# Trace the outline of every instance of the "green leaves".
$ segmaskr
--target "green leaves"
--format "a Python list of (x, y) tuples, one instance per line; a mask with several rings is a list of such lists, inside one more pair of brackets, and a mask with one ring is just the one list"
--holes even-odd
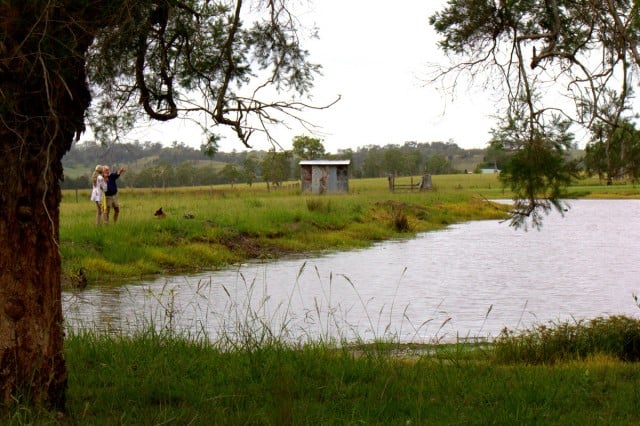
[[(299, 97), (310, 90), (319, 66), (308, 62), (308, 53), (300, 45), (296, 20), (290, 15), (284, 0), (269, 2), (249, 11), (242, 3), (213, 2), (201, 0), (136, 0), (110, 8), (111, 15), (103, 30), (98, 32), (88, 60), (88, 74), (98, 101), (90, 114), (93, 125), (113, 133), (126, 132), (139, 119), (146, 115), (158, 121), (191, 116), (211, 127), (230, 126), (246, 146), (255, 126), (268, 134), (267, 126), (279, 123), (286, 117), (298, 117), (287, 110), (300, 111), (304, 105), (293, 101), (277, 102), (272, 99), (261, 101), (257, 92), (268, 85), (279, 90), (295, 91)], [(124, 121), (102, 118), (116, 116), (125, 110), (131, 119)]]
[(299, 158), (304, 160), (321, 159), (325, 154), (325, 148), (320, 139), (304, 135), (298, 135), (293, 138), (293, 154)]
[(505, 28), (495, 2), (490, 0), (450, 0), (447, 7), (442, 11), (431, 16), (429, 22), (442, 37), (438, 45), (445, 51), (458, 54), (465, 53), (485, 46), (498, 36)]
[[(596, 172), (602, 174), (605, 167), (611, 172), (635, 178), (639, 173), (632, 168), (612, 165), (610, 160), (616, 155), (616, 132), (608, 129), (630, 117), (632, 113), (629, 108), (635, 82), (632, 76), (640, 70), (640, 57), (638, 53), (638, 0), (615, 0), (602, 2), (586, 0), (469, 0), (449, 0), (445, 8), (430, 18), (430, 23), (441, 37), (439, 45), (447, 53), (454, 54), (453, 64), (438, 72), (440, 78), (452, 77), (454, 90), (462, 74), (472, 80), (486, 75), (486, 86), (496, 88), (503, 103), (505, 122), (494, 134), (491, 147), (509, 153), (510, 157), (503, 169), (502, 180), (516, 192), (513, 225), (522, 226), (524, 218), (532, 218), (534, 226), (539, 226), (540, 213), (555, 207), (562, 212), (561, 196), (564, 188), (576, 176), (577, 164), (567, 157), (572, 137), (568, 132), (569, 124), (600, 133), (603, 146), (593, 145), (589, 161)], [(624, 158), (632, 157), (629, 151)]]
[(511, 225), (517, 228), (532, 226), (538, 229), (542, 224), (542, 215), (548, 213), (553, 208), (562, 213), (566, 208), (561, 200), (567, 188), (578, 175), (578, 163), (569, 157), (574, 137), (569, 131), (569, 122), (558, 117), (543, 125), (535, 124), (512, 117), (502, 127), (495, 131), (492, 146), (495, 152), (503, 151), (507, 157), (503, 162), (500, 180), (514, 192), (514, 207), (511, 213)]
[(509, 186), (516, 195), (514, 208), (512, 212), (511, 225), (517, 228), (528, 226), (527, 219), (531, 219), (531, 225), (537, 228), (541, 226), (542, 213), (548, 213), (552, 207), (561, 213), (566, 209), (560, 198), (565, 194), (565, 189), (577, 176), (577, 164), (573, 161), (568, 160), (565, 151), (554, 145), (552, 141), (540, 139), (526, 145), (515, 153), (505, 165), (500, 175), (501, 182)]
[(636, 182), (640, 177), (640, 133), (631, 121), (624, 121), (615, 126), (596, 126), (592, 135), (592, 139), (585, 149), (585, 166), (588, 173), (598, 175), (602, 178), (606, 178), (609, 185), (614, 180), (629, 176)]

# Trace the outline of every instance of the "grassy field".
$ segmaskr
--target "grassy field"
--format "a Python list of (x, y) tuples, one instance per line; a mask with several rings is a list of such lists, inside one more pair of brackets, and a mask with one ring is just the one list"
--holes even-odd
[[(121, 189), (119, 195), (122, 208), (119, 223), (96, 227), (94, 206), (89, 200), (89, 191), (64, 191), (61, 209), (60, 233), (65, 285), (74, 285), (82, 275), (90, 283), (118, 282), (159, 274), (176, 274), (223, 267), (251, 258), (276, 258), (293, 254), (364, 247), (381, 240), (412, 237), (415, 233), (442, 228), (453, 223), (471, 220), (505, 218), (505, 210), (489, 202), (486, 198), (505, 198), (496, 178), (491, 175), (453, 175), (434, 177), (434, 190), (427, 192), (389, 192), (386, 179), (352, 180), (350, 193), (320, 196), (300, 193), (295, 184), (287, 184), (284, 189), (268, 191), (265, 184), (205, 187), (154, 189)], [(154, 212), (161, 207), (167, 216), (161, 220), (154, 217)]]
[[(122, 188), (119, 194), (122, 210), (119, 223), (96, 227), (94, 205), (89, 200), (89, 191), (64, 191), (61, 207), (60, 235), (65, 286), (73, 286), (86, 279), (89, 284), (110, 282), (115, 283), (160, 274), (177, 274), (224, 267), (250, 258), (276, 258), (292, 254), (366, 247), (377, 241), (395, 238), (409, 238), (420, 232), (439, 229), (461, 221), (505, 218), (505, 210), (487, 200), (508, 198), (512, 195), (501, 186), (496, 175), (460, 174), (433, 177), (434, 190), (426, 192), (390, 192), (385, 178), (351, 180), (349, 193), (319, 196), (299, 193), (297, 182), (285, 184), (283, 189), (268, 191), (264, 184), (206, 187), (138, 189)], [(591, 178), (571, 187), (570, 196), (598, 198), (640, 198), (640, 189), (632, 184), (607, 186)], [(153, 214), (161, 206), (168, 216), (162, 220), (156, 219)], [(396, 183), (409, 183), (409, 178), (399, 178)]]
[(437, 425), (634, 425), (640, 423), (640, 370), (637, 363), (625, 361), (631, 353), (637, 356), (639, 347), (629, 348), (628, 341), (640, 342), (640, 320), (615, 317), (582, 324), (559, 324), (554, 328), (532, 330), (520, 336), (507, 335), (491, 345), (466, 344), (426, 346), (396, 344), (392, 341), (361, 345), (332, 345), (326, 342), (287, 346), (275, 341), (260, 342), (248, 335), (243, 345), (226, 351), (221, 343), (147, 330), (134, 337), (99, 335), (94, 333), (70, 334), (67, 339), (65, 353), (69, 371), (68, 410), (64, 415), (18, 405), (0, 414), (2, 424), (135, 425), (283, 425), (306, 424)]
[[(147, 328), (133, 336), (103, 334), (95, 332), (69, 332), (64, 346), (69, 373), (66, 413), (51, 413), (17, 403), (0, 412), (1, 424), (124, 425), (222, 425), (357, 424), (390, 425), (640, 425), (640, 319), (613, 316), (584, 322), (540, 325), (518, 334), (505, 331), (494, 343), (439, 345), (402, 345), (391, 339), (374, 343), (316, 342), (289, 344), (276, 340), (268, 329), (211, 341), (205, 335), (188, 336)], [(434, 176), (435, 189), (427, 193), (388, 193), (385, 180), (355, 180), (349, 194), (319, 197), (299, 194), (295, 189), (271, 192), (260, 186), (121, 191), (122, 216), (119, 224), (96, 228), (88, 193), (65, 192), (61, 222), (62, 248), (66, 272), (85, 268), (93, 280), (108, 281), (153, 274), (222, 266), (253, 256), (279, 256), (310, 251), (348, 249), (386, 238), (405, 238), (458, 221), (505, 217), (488, 199), (508, 198), (493, 175)], [(638, 198), (640, 193), (633, 185), (602, 186), (596, 181), (584, 181), (570, 189), (574, 197), (609, 198)], [(169, 214), (165, 220), (154, 219), (153, 212), (160, 206)]]

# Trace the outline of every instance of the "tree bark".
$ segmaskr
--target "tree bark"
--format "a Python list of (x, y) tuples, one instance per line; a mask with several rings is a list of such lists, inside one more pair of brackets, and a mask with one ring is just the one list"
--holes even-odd
[(64, 175), (61, 160), (83, 128), (84, 114), (90, 101), (85, 72), (85, 54), (94, 37), (79, 17), (88, 10), (75, 8), (73, 2), (44, 2), (31, 0), (23, 2), (3, 2), (0, 6), (0, 31), (3, 35), (0, 48), (0, 405), (8, 406), (16, 401), (64, 410), (67, 377), (63, 351), (64, 330), (61, 303), (61, 259), (59, 249), (59, 206), (61, 199), (60, 181)]
[[(63, 321), (61, 307), (59, 228), (60, 181), (63, 176), (61, 159), (84, 128), (84, 116), (90, 102), (85, 67), (90, 46), (101, 29), (109, 28), (113, 33), (102, 33), (94, 56), (106, 71), (96, 72), (97, 83), (105, 83), (108, 100), (115, 104), (133, 102), (137, 91), (143, 109), (154, 119), (167, 120), (176, 117), (178, 109), (173, 96), (174, 78), (185, 72), (188, 81), (205, 83), (203, 108), (215, 97), (214, 110), (209, 112), (215, 123), (232, 127), (246, 145), (250, 132), (245, 129), (245, 117), (253, 115), (270, 123), (277, 122), (266, 109), (298, 111), (303, 104), (297, 102), (264, 104), (251, 99), (249, 107), (227, 89), (229, 78), (242, 83), (250, 74), (239, 68), (275, 61), (272, 84), (283, 82), (301, 92), (307, 91), (317, 67), (306, 63), (306, 52), (298, 48), (295, 27), (283, 1), (269, 1), (265, 6), (269, 19), (255, 30), (238, 32), (240, 0), (236, 3), (235, 17), (218, 65), (195, 66), (202, 54), (207, 65), (212, 58), (197, 49), (210, 50), (208, 43), (189, 43), (190, 31), (202, 31), (213, 37), (228, 17), (218, 7), (205, 7), (198, 11), (192, 10), (187, 2), (160, 0), (0, 0), (0, 406), (17, 400), (64, 409), (66, 372), (63, 354)], [(255, 52), (255, 60), (239, 67), (224, 63), (242, 57), (247, 48)], [(279, 36), (264, 45), (253, 40), (275, 31)], [(228, 112), (236, 118), (228, 118), (222, 108), (227, 99), (239, 104)], [(108, 84), (122, 78), (127, 83), (127, 73), (135, 73), (136, 84)], [(185, 12), (184, 19), (175, 18), (174, 25), (167, 25), (172, 12)], [(191, 55), (199, 59), (184, 63), (173, 55)], [(241, 52), (232, 56), (230, 49), (237, 45)], [(221, 90), (212, 82), (223, 78)], [(186, 23), (191, 20), (199, 24), (190, 28)]]

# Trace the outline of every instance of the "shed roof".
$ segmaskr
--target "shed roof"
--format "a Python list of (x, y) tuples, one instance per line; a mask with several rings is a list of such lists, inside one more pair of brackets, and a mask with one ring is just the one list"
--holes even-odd
[(337, 165), (349, 165), (351, 161), (352, 160), (301, 160), (298, 165)]

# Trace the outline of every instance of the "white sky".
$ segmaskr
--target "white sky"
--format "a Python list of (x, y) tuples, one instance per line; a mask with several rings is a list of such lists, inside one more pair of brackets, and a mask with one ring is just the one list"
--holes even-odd
[[(320, 39), (306, 41), (304, 47), (311, 52), (311, 61), (323, 65), (323, 75), (317, 76), (311, 102), (316, 105), (328, 104), (340, 94), (341, 100), (328, 110), (313, 111), (303, 114), (304, 118), (317, 126), (315, 134), (290, 122), (291, 128), (280, 127), (273, 131), (282, 147), (288, 149), (294, 136), (304, 134), (320, 138), (328, 152), (368, 145), (402, 144), (407, 141), (429, 142), (450, 140), (463, 148), (484, 148), (490, 137), (489, 130), (496, 124), (492, 117), (496, 109), (488, 99), (490, 95), (478, 90), (455, 94), (440, 92), (437, 86), (426, 85), (425, 81), (433, 63), (445, 63), (446, 59), (436, 46), (437, 37), (428, 24), (428, 17), (444, 6), (446, 0), (400, 0), (393, 2), (378, 0), (315, 0), (311, 3), (300, 1), (298, 16), (305, 25), (317, 24)], [(156, 141), (168, 144), (174, 141), (182, 142), (190, 146), (199, 147), (203, 138), (195, 126), (182, 123), (156, 124), (129, 135), (132, 139)], [(221, 143), (220, 151), (243, 150), (243, 145), (230, 133)], [(255, 149), (269, 149), (270, 145), (265, 138), (255, 134), (250, 141)], [(89, 133), (85, 139), (93, 138)]]
[(323, 65), (323, 76), (318, 79), (314, 98), (319, 102), (331, 99), (332, 94), (341, 94), (342, 100), (330, 109), (313, 115), (318, 117), (314, 122), (321, 126), (325, 148), (332, 152), (339, 148), (369, 145), (401, 144), (407, 141), (429, 142), (450, 140), (464, 148), (484, 148), (490, 137), (489, 130), (496, 121), (490, 118), (495, 109), (482, 92), (476, 91), (475, 95), (445, 93), (438, 90), (438, 85), (427, 85), (426, 80), (434, 63), (445, 63), (446, 59), (436, 46), (437, 36), (428, 23), (428, 17), (444, 6), (445, 0), (401, 0), (394, 2), (378, 0), (316, 0), (312, 10), (303, 19), (313, 19), (319, 28), (320, 39), (308, 44), (313, 60)]

